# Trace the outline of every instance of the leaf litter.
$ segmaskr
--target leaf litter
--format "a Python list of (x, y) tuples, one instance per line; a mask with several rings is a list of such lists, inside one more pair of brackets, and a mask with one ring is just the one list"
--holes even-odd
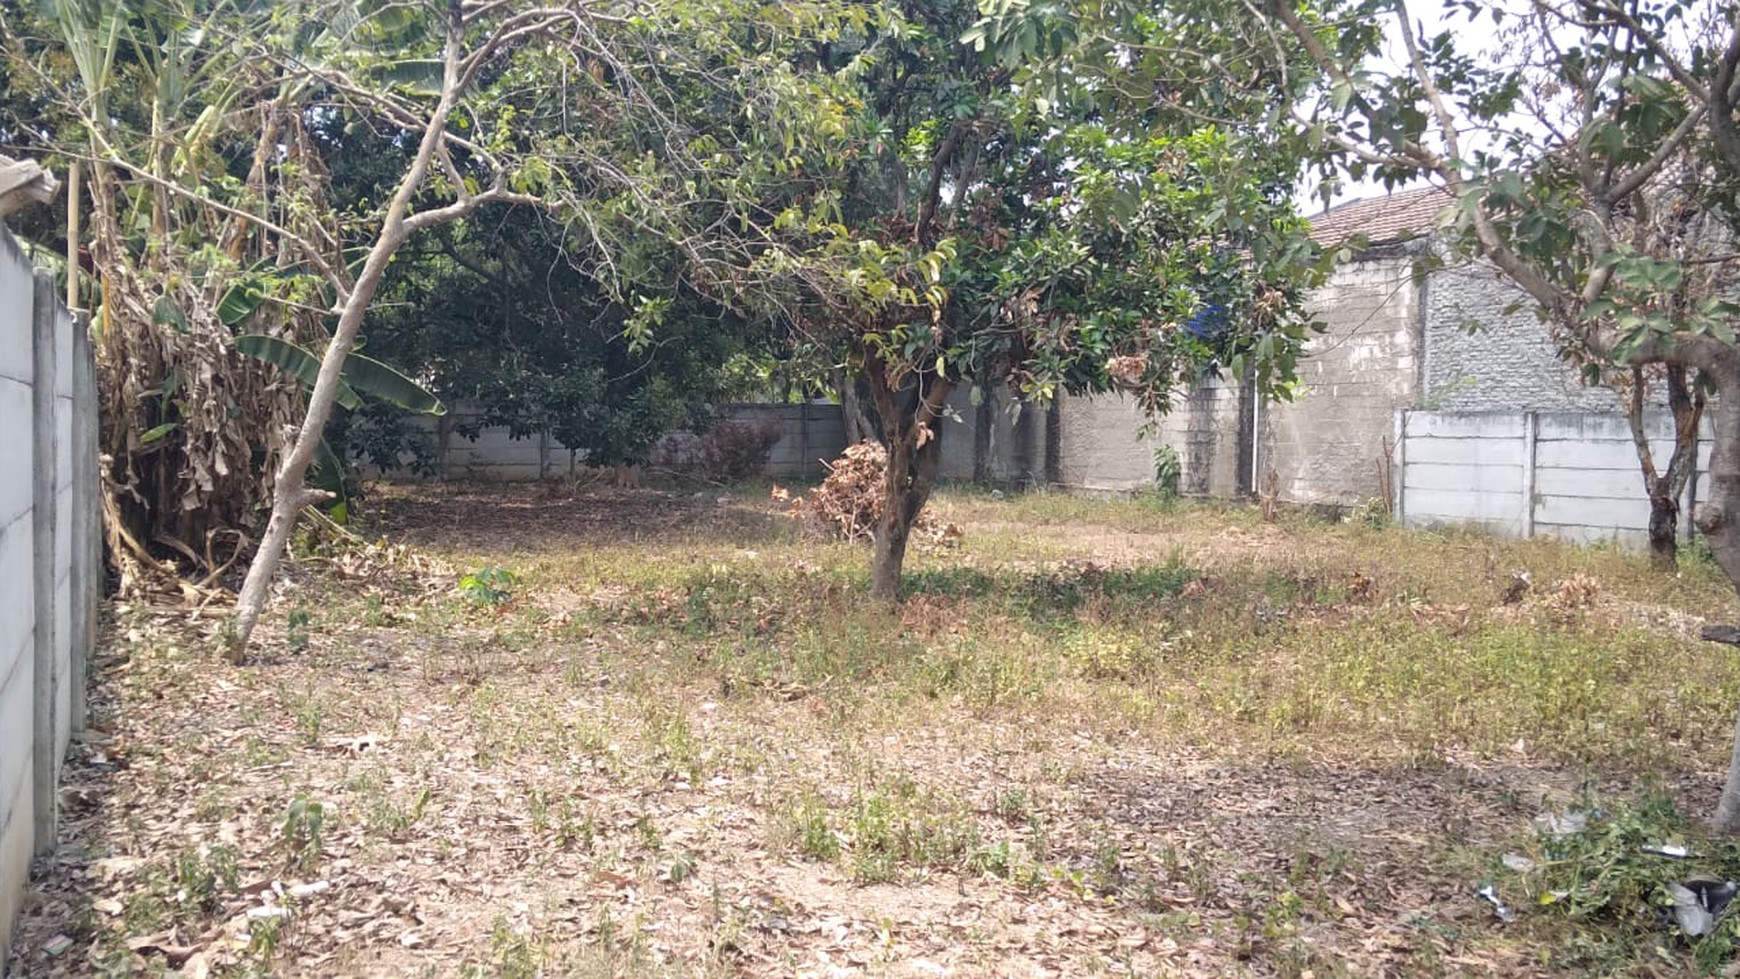
[[(38, 869), (11, 954), (22, 975), (55, 976), (161, 968), (183, 975), (281, 975), (558, 974), (1007, 976), (1271, 974), (1286, 965), (1384, 975), (1438, 960), (1466, 970), (1525, 975), (1539, 970), (1529, 949), (1488, 937), (1489, 918), (1447, 851), (1501, 847), (1529, 817), (1517, 800), (1571, 796), (1575, 775), (1449, 752), (1432, 764), (1264, 756), (1231, 746), (1185, 745), (1091, 722), (1092, 712), (988, 710), (953, 697), (907, 703), (886, 717), (845, 686), (773, 679), (723, 695), (717, 681), (676, 666), (686, 651), (649, 645), (645, 628), (600, 615), (587, 594), (635, 585), (550, 582), (560, 621), (529, 598), (523, 624), (467, 607), (432, 584), (450, 564), (400, 553), (397, 573), (334, 558), (344, 593), (304, 565), (277, 600), (278, 634), (290, 606), (331, 608), (301, 650), (271, 648), (258, 666), (234, 667), (217, 655), (209, 626), (158, 608), (117, 606), (96, 672), (91, 732), (65, 768), (60, 843)], [(766, 508), (617, 492), (527, 507), (508, 491), (429, 490), (392, 507), (410, 537), (462, 554), (499, 529), (509, 552), (595, 547), (639, 519), (671, 536), (721, 523), (777, 536)], [(1553, 594), (1560, 614), (1595, 601), (1599, 589), (1585, 579)], [(1377, 585), (1358, 572), (1342, 615), (1366, 614)], [(794, 814), (811, 804), (827, 832), (794, 842)], [(1249, 533), (1281, 548), (1270, 527)]]

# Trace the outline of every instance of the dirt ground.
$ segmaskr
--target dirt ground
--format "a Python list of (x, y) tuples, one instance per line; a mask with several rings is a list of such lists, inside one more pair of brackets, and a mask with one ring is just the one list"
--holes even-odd
[[(1111, 612), (1079, 611), (1065, 626), (1039, 625), (920, 593), (897, 613), (855, 611), (861, 553), (805, 537), (756, 496), (703, 492), (543, 490), (388, 490), (374, 501), (384, 545), (327, 548), (298, 562), (279, 592), (255, 662), (235, 667), (220, 656), (221, 620), (143, 601), (113, 606), (91, 697), (94, 721), (64, 774), (60, 845), (38, 867), (11, 953), (17, 975), (546, 976), (595, 975), (910, 976), (1578, 974), (1577, 958), (1541, 952), (1541, 925), (1501, 923), (1473, 890), (1536, 816), (1589, 795), (1661, 790), (1693, 814), (1714, 804), (1722, 739), (1648, 773), (1622, 755), (1574, 760), (1574, 750), (1504, 728), (1481, 740), (1373, 734), (1384, 718), (1338, 726), (1263, 701), (1220, 707), (1215, 647), (1201, 650), (1188, 697), (1164, 669), (1052, 668), (1065, 643), (1190, 643), (1207, 625), (1160, 633)], [(1403, 580), (1405, 555), (1431, 542), (1263, 523), (1219, 510), (1098, 515), (1084, 503), (1018, 511), (976, 496), (938, 504), (967, 534), (963, 552), (914, 558), (915, 569), (1039, 567), (1070, 556), (1115, 568), (1178, 553), (1227, 590), (1251, 568), (1307, 561), (1326, 567), (1377, 546), (1363, 567)], [(1601, 600), (1626, 612), (1648, 642), (1674, 649), (1726, 599), (1703, 579), (1675, 591), (1614, 587)], [(1460, 537), (1441, 544), (1485, 595), (1516, 560), (1617, 578), (1626, 558), (1537, 544), (1495, 555)], [(1450, 617), (1506, 614), (1396, 585), (1396, 600), (1368, 611), (1336, 598), (1348, 621), (1448, 607)], [(455, 593), (461, 576), (498, 565), (515, 573), (499, 603)], [(743, 567), (780, 578), (792, 592), (728, 592)], [(1230, 595), (1254, 635), (1270, 597)], [(1287, 629), (1310, 629), (1304, 599), (1281, 598)], [(1616, 666), (1614, 683), (1647, 683), (1645, 670)], [(1262, 647), (1229, 631), (1228, 650)], [(1325, 718), (1339, 695), (1312, 696)]]

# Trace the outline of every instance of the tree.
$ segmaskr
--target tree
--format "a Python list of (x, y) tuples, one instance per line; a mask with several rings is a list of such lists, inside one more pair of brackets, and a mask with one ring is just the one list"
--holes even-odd
[[(490, 146), (458, 132), (452, 121), (457, 107), (474, 108), (468, 96), (497, 55), (516, 43), (567, 25), (586, 32), (593, 26), (574, 12), (558, 8), (523, 9), (506, 15), (469, 17), (460, 0), (450, 0), (431, 34), (439, 43), (439, 80), (430, 98), (415, 100), (386, 88), (368, 88), (365, 73), (388, 67), (377, 63), (346, 64), (348, 51), (336, 50), (324, 64), (308, 61), (317, 80), (337, 95), (356, 99), (365, 112), (390, 117), (414, 135), (417, 144), (379, 217), (379, 231), (354, 279), (344, 266), (323, 262), (333, 292), (337, 322), (322, 360), (298, 434), (279, 466), (273, 484), (271, 516), (238, 598), (235, 643), (243, 649), (264, 607), (267, 588), (302, 507), (323, 498), (306, 486), (306, 475), (338, 394), (344, 362), (353, 347), (388, 262), (414, 231), (459, 219), (494, 201), (532, 202), (533, 195), (508, 187), (511, 174), (519, 187), (528, 183), (523, 167), (512, 167), (504, 157), (512, 144), (503, 139)], [(438, 171), (446, 202), (410, 212), (433, 168)], [(460, 170), (454, 153), (464, 153), (484, 175), (484, 182)]]
[(662, 436), (678, 427), (704, 428), (715, 406), (741, 392), (744, 378), (728, 369), (753, 340), (748, 323), (682, 285), (680, 257), (658, 235), (646, 235), (632, 245), (641, 305), (657, 300), (662, 326), (655, 341), (637, 342), (626, 330), (638, 307), (619, 298), (595, 274), (591, 243), (528, 207), (483, 208), (469, 220), (431, 231), (403, 251), (384, 277), (381, 308), (370, 317), (369, 351), (426, 377), (444, 398), (478, 406), (477, 425), (505, 426), (515, 438), (547, 433), (595, 467), (640, 464)]
[[(1150, 411), (1165, 411), (1175, 385), (1189, 382), (1200, 365), (1219, 358), (1239, 374), (1254, 364), (1264, 391), (1284, 386), (1308, 327), (1300, 305), (1316, 257), (1288, 200), (1297, 160), (1260, 152), (1235, 128), (1121, 110), (1096, 49), (1076, 46), (1075, 12), (1061, 4), (1005, 5), (1007, 17), (985, 17), (969, 2), (891, 4), (862, 30), (816, 50), (813, 64), (841, 81), (822, 126), (840, 138), (801, 147), (779, 199), (758, 204), (764, 236), (745, 286), (733, 285), (733, 297), (792, 325), (793, 333), (865, 381), (889, 458), (883, 511), (873, 535), (872, 593), (885, 600), (897, 597), (908, 533), (934, 486), (946, 400), (961, 386), (981, 393), (1006, 382), (1037, 402), (1068, 392), (1130, 389)], [(1205, 336), (1182, 325), (1209, 306), (1224, 309), (1225, 333)]]
[[(1730, 283), (1740, 266), (1735, 207), (1740, 186), (1740, 6), (1597, 0), (1537, 0), (1509, 19), (1513, 63), (1482, 68), (1458, 49), (1454, 27), (1428, 35), (1401, 0), (1306, 7), (1282, 0), (1267, 8), (1268, 38), (1303, 46), (1322, 79), (1321, 98), (1288, 105), (1293, 131), (1319, 139), (1350, 174), (1394, 181), (1426, 177), (1448, 188), (1457, 203), (1449, 217), (1472, 249), (1526, 292), (1560, 339), (1602, 371), (1616, 371), (1630, 381), (1634, 426), (1650, 374), (1664, 379), (1681, 438), (1666, 472), (1657, 475), (1639, 439), (1658, 535), (1672, 533), (1673, 500), (1691, 466), (1688, 437), (1706, 409), (1716, 420), (1710, 484), (1694, 518), (1724, 572), (1740, 589), (1740, 355)], [(1740, 832), (1740, 733), (1737, 728), (1735, 762), (1712, 822), (1719, 832)], [(1392, 18), (1402, 55), (1394, 63), (1380, 57), (1382, 16)], [(1505, 20), (1499, 5), (1456, 4), (1471, 16)], [(1706, 385), (1718, 395), (1707, 407), (1700, 391)]]
[[(243, 534), (259, 494), (234, 485), (269, 470), (271, 513), (238, 600), (234, 649), (244, 651), (288, 536), (301, 510), (323, 496), (306, 481), (350, 358), (390, 262), (410, 238), (499, 203), (543, 206), (586, 239), (630, 326), (661, 309), (658, 293), (635, 290), (616, 235), (687, 240), (695, 196), (682, 177), (711, 165), (717, 178), (739, 162), (693, 121), (733, 118), (742, 129), (753, 107), (801, 94), (777, 49), (794, 37), (808, 42), (837, 30), (830, 4), (759, 5), (728, 0), (674, 0), (633, 12), (569, 1), (537, 6), (463, 2), (381, 6), (336, 0), (267, 4), (170, 0), (130, 5), (61, 0), (52, 5), (58, 37), (25, 37), (8, 22), (9, 69), (28, 73), (62, 114), (41, 135), (62, 154), (91, 161), (96, 260), (103, 274), (101, 325), (157, 359), (117, 355), (110, 364), (145, 364), (116, 371), (110, 415), (120, 418), (158, 402), (203, 412), (198, 432), (185, 419), (111, 427), (137, 444), (176, 435), (179, 454), (156, 470), (161, 485), (192, 485), (199, 493), (179, 509)], [(304, 413), (300, 385), (236, 352), (235, 310), (286, 324), (275, 338), (324, 345)], [(381, 163), (373, 193), (334, 203), (328, 165), (359, 154)], [(119, 474), (112, 496), (154, 504), (170, 494)], [(190, 350), (205, 352), (194, 376), (209, 387), (190, 399), (177, 365)], [(252, 378), (272, 411), (229, 397), (237, 380)], [(237, 119), (260, 126), (239, 154)], [(35, 67), (43, 55), (71, 66), (57, 72)], [(315, 147), (313, 129), (338, 136)]]

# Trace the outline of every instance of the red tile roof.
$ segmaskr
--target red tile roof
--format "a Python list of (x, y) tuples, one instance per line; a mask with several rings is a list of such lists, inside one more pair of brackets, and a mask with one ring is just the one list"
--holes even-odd
[(1370, 245), (1398, 242), (1422, 236), (1434, 227), (1438, 214), (1453, 202), (1452, 196), (1442, 188), (1430, 186), (1393, 192), (1384, 196), (1348, 202), (1336, 206), (1310, 219), (1311, 238), (1326, 248), (1340, 245), (1352, 236), (1363, 234)]

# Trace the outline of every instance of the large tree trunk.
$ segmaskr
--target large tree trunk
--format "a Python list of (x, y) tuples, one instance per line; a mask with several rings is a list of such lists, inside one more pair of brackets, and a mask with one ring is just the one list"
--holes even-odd
[[(1719, 390), (1727, 396), (1718, 398), (1711, 409), (1715, 414), (1716, 430), (1710, 465), (1708, 494), (1697, 506), (1694, 519), (1698, 530), (1704, 534), (1715, 560), (1740, 591), (1740, 369), (1730, 377), (1718, 377)], [(1711, 829), (1724, 834), (1740, 834), (1740, 722), (1737, 723), (1730, 767), (1717, 809), (1711, 819)]]
[(940, 458), (940, 431), (933, 431), (921, 445), (913, 445), (914, 439), (902, 439), (889, 449), (889, 459), (884, 481), (884, 506), (873, 533), (872, 596), (878, 599), (892, 601), (898, 599), (904, 559), (912, 527), (931, 493)]
[(940, 461), (941, 432), (939, 423), (943, 404), (954, 384), (941, 376), (898, 373), (876, 354), (867, 355), (865, 372), (889, 457), (885, 473), (883, 508), (873, 532), (872, 596), (890, 602), (898, 600), (901, 575), (911, 529), (931, 493)]

